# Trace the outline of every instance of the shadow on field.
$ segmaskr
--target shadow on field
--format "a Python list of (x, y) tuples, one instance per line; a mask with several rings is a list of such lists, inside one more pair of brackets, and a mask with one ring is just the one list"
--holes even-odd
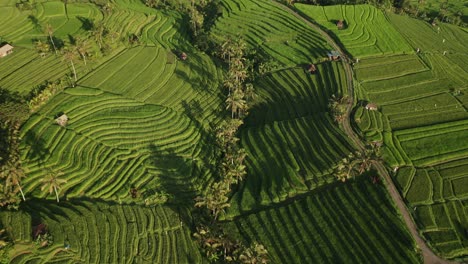
[(35, 160), (39, 161), (38, 162), (38, 163), (42, 163), (45, 158), (49, 153), (49, 152), (45, 144), (45, 140), (36, 135), (36, 133), (31, 130), (29, 130), (24, 137), (23, 140), (25, 144), (29, 146), (30, 150), (27, 155), (28, 159)]

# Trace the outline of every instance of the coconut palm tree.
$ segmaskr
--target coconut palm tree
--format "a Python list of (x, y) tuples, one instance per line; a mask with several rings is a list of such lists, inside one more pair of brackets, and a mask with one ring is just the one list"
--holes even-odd
[(241, 263), (250, 264), (264, 264), (268, 263), (268, 252), (262, 244), (259, 244), (255, 242), (254, 244), (244, 250), (239, 257), (239, 259)]
[(213, 217), (213, 221), (216, 221), (220, 213), (224, 211), (224, 209), (230, 206), (229, 199), (227, 195), (230, 191), (229, 185), (227, 183), (220, 181), (222, 182), (215, 182), (209, 186), (204, 196), (199, 196), (195, 198), (195, 207), (205, 207), (210, 210)]
[(57, 53), (57, 49), (55, 43), (53, 39), (53, 29), (52, 25), (48, 24), (47, 23), (45, 30), (49, 37), (51, 43), (52, 43), (55, 53), (56, 55)]
[(46, 42), (44, 42), (40, 40), (39, 40), (35, 42), (35, 46), (37, 50), (41, 56), (42, 57), (44, 57), (50, 50), (50, 45)]
[(43, 179), (41, 181), (43, 184), (42, 188), (41, 186), (41, 191), (48, 189), (49, 194), (50, 194), (55, 191), (57, 203), (58, 201), (59, 203), (59, 194), (58, 190), (62, 189), (61, 188), (61, 185), (67, 182), (67, 180), (58, 178), (59, 176), (63, 175), (63, 172), (55, 172), (51, 170), (47, 176)]
[(231, 109), (231, 116), (233, 120), (235, 116), (235, 115), (240, 116), (241, 111), (245, 108), (246, 102), (244, 99), (244, 93), (239, 89), (233, 92), (226, 100), (226, 104), (227, 104), (226, 108), (227, 110)]
[(75, 84), (77, 80), (76, 68), (75, 70), (74, 60), (76, 59), (76, 50), (68, 48), (65, 48), (63, 54), (63, 59), (69, 61), (72, 67), (73, 72), (74, 76)]
[(101, 22), (97, 24), (91, 32), (91, 34), (94, 38), (95, 40), (98, 44), (100, 49), (102, 49), (103, 41), (103, 37), (107, 35), (108, 31), (108, 29), (104, 26), (105, 25)]
[(6, 186), (8, 187), (13, 186), (17, 186), (22, 196), (23, 201), (25, 201), (25, 197), (20, 183), (21, 179), (25, 177), (24, 171), (22, 170), (21, 165), (19, 159), (14, 158), (10, 158), (6, 163), (6, 164), (2, 166), (1, 171), (1, 178), (5, 178)]
[(87, 40), (79, 37), (75, 39), (75, 46), (74, 46), (76, 53), (78, 53), (81, 57), (83, 59), (84, 65), (87, 65), (87, 61), (86, 58), (88, 54), (88, 49), (89, 51), (90, 46)]

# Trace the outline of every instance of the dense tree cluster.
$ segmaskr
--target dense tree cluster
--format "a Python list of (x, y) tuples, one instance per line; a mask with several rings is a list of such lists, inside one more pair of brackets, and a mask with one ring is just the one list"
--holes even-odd
[(371, 146), (367, 146), (365, 150), (361, 151), (357, 151), (353, 153), (351, 153), (346, 157), (341, 160), (337, 165), (335, 169), (335, 176), (340, 180), (344, 182), (348, 180), (364, 173), (365, 172), (370, 171), (374, 162), (380, 162), (381, 160), (378, 146), (373, 145)]
[(253, 85), (245, 83), (248, 77), (248, 70), (245, 61), (245, 57), (246, 43), (239, 37), (233, 40), (229, 38), (220, 46), (220, 54), (228, 65), (228, 72), (223, 84), (226, 89), (227, 97), (226, 102), (226, 109), (230, 112), (231, 118), (222, 122), (218, 127), (216, 131), (216, 144), (221, 153), (220, 164), (219, 168), (220, 177), (219, 181), (213, 182), (208, 188), (205, 195), (196, 198), (196, 207), (203, 207), (208, 207), (215, 221), (221, 212), (226, 208), (230, 206), (229, 201), (229, 195), (233, 185), (237, 184), (242, 181), (247, 173), (244, 162), (247, 154), (239, 145), (239, 140), (236, 136), (238, 129), (243, 123), (242, 119), (247, 115), (249, 105), (254, 97), (253, 90)]
[(212, 228), (205, 226), (199, 226), (194, 235), (195, 238), (202, 247), (203, 250), (209, 261), (214, 262), (227, 263), (225, 262), (252, 264), (263, 264), (268, 263), (268, 253), (264, 246), (255, 242), (248, 246), (245, 245), (239, 241), (233, 239), (224, 233), (222, 229), (216, 227)]

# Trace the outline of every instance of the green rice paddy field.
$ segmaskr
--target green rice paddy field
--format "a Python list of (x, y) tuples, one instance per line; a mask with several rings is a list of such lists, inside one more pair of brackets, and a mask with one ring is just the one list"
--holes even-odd
[[(463, 187), (468, 179), (467, 171), (464, 166), (468, 163), (468, 122), (467, 97), (468, 69), (466, 64), (468, 52), (465, 44), (468, 39), (468, 34), (463, 29), (453, 25), (443, 24), (435, 27), (426, 22), (399, 15), (380, 13), (386, 28), (392, 26), (400, 41), (410, 45), (413, 52), (394, 53), (383, 56), (375, 53), (370, 57), (359, 56), (359, 62), (354, 64), (358, 101), (354, 115), (355, 124), (363, 137), (370, 141), (384, 141), (384, 157), (389, 166), (395, 169), (396, 181), (423, 235), (433, 249), (443, 257), (452, 258), (464, 258), (467, 254), (466, 229), (468, 225), (466, 206), (464, 202), (467, 190)], [(311, 18), (331, 29), (342, 42), (343, 46), (357, 59), (345, 31), (354, 28), (351, 21), (348, 28), (344, 30), (336, 30), (328, 17), (327, 9), (338, 10), (358, 9), (358, 6), (338, 7), (311, 7), (298, 5), (299, 9), (309, 14)], [(367, 102), (377, 103), (380, 111), (368, 111), (363, 108)], [(375, 38), (375, 48), (379, 47), (383, 37), (373, 33), (369, 39)], [(372, 32), (372, 26), (362, 23), (363, 31)], [(342, 11), (342, 18), (346, 19), (347, 12)], [(322, 15), (317, 14), (320, 9), (324, 10)], [(372, 7), (360, 6), (364, 10)]]
[[(0, 19), (8, 20), (9, 26), (0, 28), (0, 36), (15, 45), (14, 53), (0, 60), (0, 87), (26, 94), (37, 85), (69, 76), (68, 63), (53, 55), (40, 58), (32, 45), (32, 39), (47, 39), (42, 27), (48, 23), (54, 27), (54, 35), (69, 44), (67, 35), (86, 36), (80, 16), (103, 23), (123, 40), (132, 33), (139, 36), (141, 45), (122, 44), (111, 53), (92, 59), (87, 66), (77, 60), (78, 83), (54, 96), (25, 122), (21, 129), (21, 158), (27, 177), (21, 182), (28, 201), (22, 204), (19, 211), (0, 211), (1, 224), (15, 244), (9, 255), (11, 263), (207, 263), (193, 239), (192, 201), (214, 180), (215, 154), (211, 129), (225, 117), (224, 94), (220, 87), (225, 74), (225, 65), (192, 46), (184, 16), (177, 11), (153, 9), (136, 0), (112, 0), (113, 11), (107, 14), (91, 3), (65, 3), (58, 1), (36, 1), (33, 10), (18, 11), (13, 0), (0, 0)], [(321, 62), (331, 48), (324, 38), (296, 17), (266, 0), (224, 0), (219, 3), (222, 14), (211, 28), (210, 36), (219, 41), (239, 34), (261, 58), (275, 60), (281, 66), (253, 80), (257, 99), (239, 132), (240, 144), (247, 152), (247, 178), (234, 189), (223, 223), (232, 236), (246, 242), (256, 241), (265, 245), (272, 263), (375, 263), (421, 263), (421, 256), (392, 201), (381, 184), (374, 184), (365, 176), (345, 183), (337, 182), (332, 170), (339, 161), (355, 148), (328, 113), (328, 100), (333, 95), (346, 95), (346, 76), (341, 62)], [(467, 227), (465, 182), (468, 148), (466, 48), (467, 32), (453, 26), (441, 25), (441, 33), (419, 21), (389, 14), (367, 5), (319, 7), (296, 5), (299, 9), (336, 34), (350, 55), (361, 59), (354, 69), (359, 100), (377, 102), (381, 111), (369, 113), (358, 106), (353, 118), (364, 137), (385, 142), (385, 157), (390, 166), (401, 166), (395, 178), (408, 205), (421, 232), (438, 253), (449, 258), (466, 256), (466, 239), (462, 233)], [(65, 180), (59, 204), (40, 189), (41, 179), (51, 172), (62, 172)], [(171, 195), (167, 204), (148, 208), (130, 196), (131, 187), (143, 192), (165, 192)], [(32, 229), (40, 223), (46, 223), (55, 243), (45, 249), (32, 244)], [(65, 128), (57, 125), (53, 121), (59, 113), (66, 113), (70, 120)], [(348, 28), (338, 31), (334, 29), (333, 19), (346, 19)], [(311, 62), (317, 63), (317, 73), (311, 76), (302, 66)], [(190, 56), (186, 61), (176, 60), (174, 50), (183, 50)], [(423, 32), (425, 37), (414, 38), (415, 32)], [(383, 38), (382, 27), (392, 38)], [(64, 250), (64, 243), (70, 243), (70, 249)]]

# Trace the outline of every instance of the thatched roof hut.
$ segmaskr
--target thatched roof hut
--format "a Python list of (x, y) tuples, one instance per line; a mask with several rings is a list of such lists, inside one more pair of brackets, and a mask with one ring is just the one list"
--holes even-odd
[(337, 28), (340, 30), (344, 28), (344, 21), (342, 20), (338, 20), (336, 24)]
[(367, 110), (375, 111), (378, 110), (378, 105), (374, 103), (368, 103), (365, 107), (366, 111)]
[(67, 126), (68, 120), (69, 119), (67, 115), (64, 114), (59, 117), (55, 119), (55, 122), (59, 125), (63, 127)]
[(13, 49), (14, 47), (8, 44), (6, 44), (1, 47), (0, 48), (0, 57), (4, 57), (13, 52)]
[(307, 71), (312, 74), (316, 72), (317, 70), (316, 66), (314, 65), (316, 64), (309, 64), (307, 68)]
[(335, 61), (340, 59), (341, 55), (338, 51), (331, 51), (327, 54), (330, 60)]

